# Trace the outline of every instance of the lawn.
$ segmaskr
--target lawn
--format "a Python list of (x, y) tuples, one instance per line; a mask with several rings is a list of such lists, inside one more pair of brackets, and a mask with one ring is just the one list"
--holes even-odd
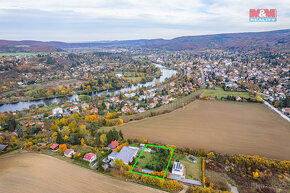
[(30, 52), (32, 53), (28, 52), (21, 52), (17, 53), (0, 53), (0, 56), (34, 56), (38, 54), (45, 54), (42, 52)]
[(143, 152), (143, 153), (137, 163), (136, 167), (140, 169), (149, 169), (155, 171), (159, 171), (159, 172), (166, 169), (167, 163), (166, 158), (168, 157), (169, 151), (167, 150), (162, 151), (164, 152), (153, 152), (155, 153), (149, 152)]
[(139, 145), (137, 144), (131, 144), (128, 146), (135, 147), (139, 148)]
[(194, 163), (190, 161), (187, 159), (187, 155), (176, 153), (174, 153), (173, 158), (171, 162), (173, 164), (174, 161), (177, 160), (178, 160), (184, 165), (186, 173), (186, 178), (188, 179), (201, 180), (202, 176), (201, 163), (202, 162), (200, 157), (194, 156), (197, 160), (197, 163)]
[(221, 97), (234, 96), (238, 96), (246, 98), (250, 98), (251, 97), (249, 93), (247, 92), (237, 92), (225, 91), (220, 87), (215, 87), (215, 89), (204, 89), (204, 92), (202, 94), (206, 96), (216, 96), (219, 100)]
[[(34, 56), (39, 54), (44, 55), (51, 53), (49, 52), (21, 52), (17, 53), (0, 53), (0, 56)], [(63, 52), (56, 52), (59, 53), (65, 53)]]
[(146, 168), (147, 164), (151, 162), (150, 161), (152, 160), (152, 153), (147, 152), (143, 152), (143, 153), (141, 157), (138, 161), (136, 166), (139, 168), (143, 169)]
[(135, 81), (141, 81), (142, 78), (140, 77), (126, 77), (124, 78), (130, 80)]

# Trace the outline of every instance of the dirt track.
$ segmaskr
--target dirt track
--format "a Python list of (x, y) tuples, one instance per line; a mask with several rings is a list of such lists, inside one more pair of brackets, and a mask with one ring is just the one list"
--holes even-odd
[(161, 192), (161, 191), (144, 186), (111, 178), (94, 172), (87, 169), (49, 156), (39, 154), (25, 153), (2, 158), (0, 160), (0, 191), (4, 193), (55, 193), (130, 193), (142, 193)]
[(140, 138), (144, 137), (150, 141), (179, 146), (188, 147), (196, 149), (203, 148), (207, 150), (212, 150), (223, 153), (236, 154), (240, 153), (254, 155), (258, 155), (271, 158), (290, 160), (290, 124), (285, 120), (262, 104), (250, 103), (229, 102), (225, 101), (203, 101), (197, 100), (188, 105), (183, 108), (170, 113), (125, 124), (117, 128), (122, 130), (126, 137), (131, 138)]

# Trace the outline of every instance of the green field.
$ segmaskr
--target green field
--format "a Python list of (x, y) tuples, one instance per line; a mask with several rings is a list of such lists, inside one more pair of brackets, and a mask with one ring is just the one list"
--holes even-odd
[(220, 87), (215, 87), (215, 89), (204, 89), (203, 93), (202, 94), (206, 96), (214, 96), (220, 99), (222, 97), (233, 96), (237, 96), (246, 98), (250, 98), (251, 97), (249, 93), (247, 92), (237, 92), (225, 91)]
[[(0, 56), (34, 56), (40, 54), (48, 54), (51, 52), (20, 52), (18, 53), (0, 53)], [(60, 53), (62, 52), (57, 52)]]
[(131, 144), (128, 146), (135, 147), (139, 148), (139, 145), (137, 144)]
[(141, 169), (147, 168), (146, 167), (146, 165), (151, 162), (152, 158), (152, 153), (147, 152), (143, 152), (142, 156), (137, 163), (137, 164), (136, 166)]
[(201, 158), (196, 156), (193, 156), (197, 159), (197, 163), (194, 163), (188, 160), (186, 155), (177, 153), (174, 153), (173, 158), (171, 162), (173, 164), (174, 161), (177, 160), (178, 160), (184, 165), (186, 173), (186, 178), (188, 179), (201, 180), (202, 176), (201, 163)]
[(44, 53), (38, 52), (34, 52), (36, 53), (32, 52), (34, 53), (19, 52), (21, 53), (0, 53), (0, 56), (33, 56), (38, 54), (42, 54)]
[(167, 150), (165, 150), (164, 153), (158, 152), (153, 153), (149, 152), (143, 152), (143, 153), (137, 163), (137, 168), (142, 169), (149, 169), (155, 171), (160, 171), (165, 170), (165, 169), (167, 165), (166, 158), (168, 157), (169, 153), (169, 151)]
[(124, 78), (130, 80), (135, 81), (141, 81), (142, 78), (140, 77), (126, 77)]

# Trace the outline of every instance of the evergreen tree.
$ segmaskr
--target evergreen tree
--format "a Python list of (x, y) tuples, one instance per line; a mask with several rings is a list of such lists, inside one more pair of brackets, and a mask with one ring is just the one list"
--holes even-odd
[(113, 135), (113, 140), (118, 140), (119, 136), (118, 132), (114, 127), (112, 131)]
[(64, 142), (64, 139), (63, 138), (59, 132), (57, 132), (57, 134), (56, 143), (61, 144), (65, 143)]
[(123, 134), (121, 130), (119, 130), (119, 135), (123, 140)]
[(98, 124), (96, 122), (92, 122), (91, 127), (92, 132), (96, 132), (99, 128)]
[(37, 134), (41, 129), (34, 126), (32, 126), (31, 129), (30, 133), (31, 131), (31, 135)]
[(100, 147), (99, 146), (101, 145), (100, 138), (100, 137), (97, 133), (96, 138), (96, 142), (95, 140), (96, 146)]
[(16, 127), (16, 132), (18, 135), (18, 137), (22, 137), (23, 135), (23, 131), (20, 125), (18, 123)]
[(107, 140), (109, 143), (113, 141), (114, 139), (114, 135), (112, 130), (110, 130), (107, 134)]
[(15, 119), (16, 118), (12, 118), (8, 120), (6, 124), (6, 128), (4, 128), (11, 132), (13, 132), (15, 130), (17, 123)]
[(77, 134), (74, 133), (70, 139), (69, 140), (72, 145), (79, 145), (80, 143), (80, 141), (77, 135)]

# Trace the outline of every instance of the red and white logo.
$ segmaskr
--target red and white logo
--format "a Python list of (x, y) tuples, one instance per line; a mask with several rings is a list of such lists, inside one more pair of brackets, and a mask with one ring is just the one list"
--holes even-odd
[(277, 10), (275, 9), (250, 9), (249, 12), (250, 22), (276, 22), (277, 20)]

